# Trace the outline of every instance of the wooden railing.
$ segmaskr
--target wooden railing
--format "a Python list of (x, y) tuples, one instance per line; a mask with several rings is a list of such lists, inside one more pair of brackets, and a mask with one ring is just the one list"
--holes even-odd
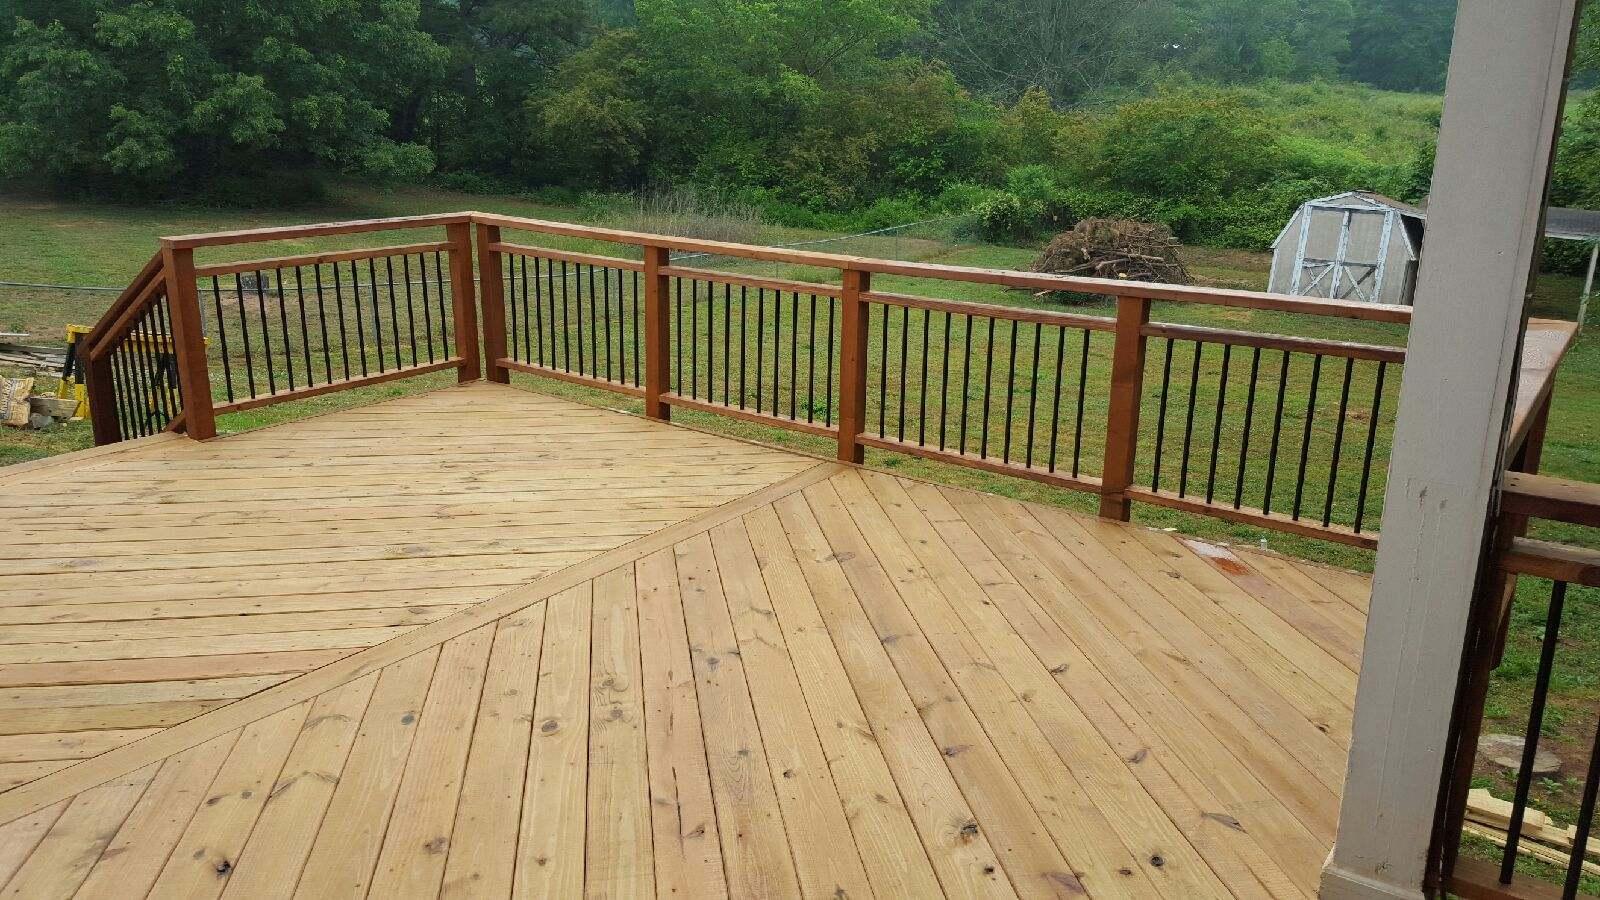
[[(479, 378), (478, 335), (469, 214), (451, 214), (163, 238), (162, 250), (98, 324), (88, 339), (88, 388), (97, 444), (166, 430), (182, 430), (199, 439), (215, 435), (215, 416), (456, 367), (463, 381)], [(443, 229), (442, 240), (197, 265), (196, 250), (266, 242), (320, 238), (375, 232)]]
[[(156, 423), (207, 438), (219, 414), (455, 367), (465, 381), (479, 375), (479, 300), (485, 377), (503, 382), (518, 371), (642, 398), (646, 415), (665, 420), (675, 408), (740, 418), (827, 439), (842, 460), (859, 462), (870, 447), (1097, 494), (1102, 514), (1126, 520), (1135, 501), (1363, 547), (1374, 546), (1403, 348), (1153, 321), (1155, 304), (1266, 310), (1290, 328), (1325, 326), (1329, 318), (1404, 326), (1409, 308), (1236, 291), (876, 259), (632, 232), (477, 212), (171, 237), (114, 320), (95, 330), (91, 348), (126, 344), (126, 310), (164, 296), (181, 409), (148, 418), (152, 425), (96, 428), (102, 442), (145, 433)], [(440, 228), (444, 239), (228, 262), (196, 263), (195, 252), (242, 244)], [(974, 285), (1067, 297), (1113, 298), (1114, 316), (950, 300), (909, 292), (933, 281), (949, 288)], [(91, 386), (91, 408), (124, 409), (144, 396), (123, 379), (102, 377)], [(472, 232), (480, 287), (474, 287)]]
[[(1404, 325), (1410, 309), (1246, 292), (875, 259), (608, 229), (476, 213), (488, 376), (499, 381), (523, 371), (643, 398), (647, 415), (667, 419), (673, 407), (730, 416), (836, 441), (839, 459), (859, 462), (870, 447), (1099, 494), (1102, 514), (1126, 520), (1135, 500), (1363, 547), (1373, 546), (1403, 348), (1150, 321), (1155, 302), (1266, 310), (1314, 321), (1337, 318)], [(874, 288), (873, 278), (989, 285), (1007, 289), (1116, 298), (1117, 314), (1104, 316), (950, 300)], [(551, 237), (620, 247), (604, 255), (535, 246)], [(798, 274), (749, 272), (755, 263), (788, 267)], [(537, 236), (513, 242), (511, 231)]]
[[(1592, 660), (1557, 662), (1570, 588), (1600, 588), (1600, 549), (1527, 538), (1529, 521), (1542, 520), (1600, 529), (1600, 486), (1537, 475), (1550, 408), (1554, 369), (1571, 338), (1572, 328), (1546, 327), (1530, 331), (1525, 351), (1536, 358), (1525, 369), (1511, 428), (1510, 469), (1505, 476), (1494, 531), (1494, 553), (1473, 605), (1463, 657), (1463, 672), (1451, 729), (1435, 847), (1439, 885), (1454, 895), (1472, 898), (1541, 898), (1591, 896), (1599, 868), (1588, 851), (1600, 779), (1600, 728), (1594, 732), (1572, 834), (1563, 838), (1568, 850), (1535, 845), (1539, 859), (1555, 864), (1555, 878), (1534, 878), (1517, 870), (1519, 848), (1525, 848), (1530, 798), (1551, 683), (1557, 677), (1590, 681), (1598, 674)], [(1498, 863), (1462, 855), (1462, 835), (1467, 826), (1469, 794), (1477, 774), (1478, 744), (1483, 728), (1493, 674), (1502, 662), (1515, 609), (1544, 602), (1540, 640), (1539, 657), (1525, 714), (1524, 745), (1515, 774), (1508, 820), (1491, 837), (1498, 847)]]

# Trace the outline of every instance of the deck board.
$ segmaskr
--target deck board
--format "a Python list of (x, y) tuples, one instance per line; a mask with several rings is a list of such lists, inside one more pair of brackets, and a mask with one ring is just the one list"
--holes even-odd
[[(0, 788), (0, 883), (7, 895), (292, 897), (571, 896), (1311, 897), (1333, 829), (1357, 663), (1360, 575), (1312, 592), (1321, 569), (1014, 501), (831, 464), (500, 388), (472, 386), (258, 432), (234, 458), (228, 438), (198, 448), (170, 440), (85, 461), (84, 471), (123, 500), (115, 530), (61, 538), (30, 584), (0, 584), (0, 731)], [(347, 427), (393, 428), (403, 481), (435, 488), (434, 506), (381, 498), (382, 465), (339, 465), (370, 484), (307, 479), (314, 501), (386, 510), (382, 518), (295, 518), (280, 507), (257, 523), (242, 509), (216, 529), (185, 524), (169, 504), (212, 509), (196, 490), (141, 490), (140, 477), (166, 472), (175, 483), (223, 471), (219, 484), (297, 483), (291, 470), (251, 482), (249, 468), (293, 448), (345, 449)], [(517, 495), (557, 485), (561, 496), (479, 510), (461, 478), (495, 485), (519, 469), (490, 452), (463, 464), (446, 448), (460, 402), (494, 418), (478, 449), (518, 444), (519, 418), (617, 435), (609, 460), (652, 471), (666, 501), (655, 507), (605, 465), (591, 479), (574, 465), (583, 443), (542, 444)], [(471, 552), (363, 558), (370, 547), (457, 539)], [(592, 526), (582, 553), (539, 554), (537, 542)], [(286, 552), (317, 573), (289, 576), (273, 561)], [(172, 572), (177, 596), (162, 595), (162, 581), (123, 578)], [(507, 543), (488, 567), (473, 541)], [(42, 520), (26, 529), (33, 546), (52, 546)], [(148, 556), (166, 555), (166, 568), (128, 568)], [(355, 558), (321, 559), (316, 551), (350, 549)], [(105, 568), (49, 566), (82, 557)], [(169, 517), (141, 535), (141, 515)], [(522, 581), (473, 580), (490, 570)]]

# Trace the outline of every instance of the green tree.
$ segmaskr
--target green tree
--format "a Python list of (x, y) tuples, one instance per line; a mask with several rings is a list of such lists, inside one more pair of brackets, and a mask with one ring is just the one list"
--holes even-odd
[(1456, 0), (1358, 0), (1356, 7), (1356, 24), (1351, 34), (1348, 51), (1341, 61), (1341, 71), (1347, 78), (1389, 90), (1435, 92), (1443, 89), (1453, 32)]
[(6, 9), (9, 28), (0, 49), (0, 173), (150, 190), (245, 173), (260, 173), (310, 164), (335, 167), (382, 177), (415, 177), (432, 168), (428, 148), (394, 137), (392, 102), (437, 75), (444, 54), (418, 27), (418, 7), (407, 0), (304, 0), (218, 4), (196, 0), (56, 0), (11, 0)]
[(1175, 44), (1181, 61), (1192, 72), (1203, 77), (1234, 82), (1271, 78), (1311, 79), (1337, 77), (1339, 59), (1348, 50), (1354, 15), (1350, 0), (1177, 0), (1180, 32)]

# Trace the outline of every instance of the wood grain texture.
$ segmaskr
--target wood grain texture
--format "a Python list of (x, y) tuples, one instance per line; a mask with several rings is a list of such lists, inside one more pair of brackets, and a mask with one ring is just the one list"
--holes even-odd
[[(0, 732), (36, 719), (54, 731), (0, 733), (0, 765), (37, 780), (0, 797), (0, 890), (12, 896), (433, 897), (1311, 897), (1331, 838), (1358, 663), (1361, 578), (1122, 524), (587, 412), (543, 420), (573, 436), (614, 421), (619, 454), (639, 436), (667, 445), (638, 451), (638, 465), (663, 477), (719, 478), (750, 464), (771, 471), (768, 486), (718, 479), (734, 500), (649, 516), (626, 502), (609, 469), (571, 493), (578, 499), (529, 504), (447, 532), (467, 552), (369, 558), (388, 536), (419, 545), (430, 540), (426, 503), (387, 517), (302, 531), (290, 514), (192, 529), (177, 520), (142, 533), (134, 519), (73, 542), (69, 554), (43, 558), (53, 577), (83, 577), (84, 591), (54, 596), (18, 585), (1, 606), (0, 660), (9, 648), (115, 645), (118, 650), (34, 651), (0, 666)], [(139, 476), (202, 460), (186, 471), (237, 484), (231, 438), (207, 447), (159, 445), (140, 470), (116, 471), (120, 456), (92, 468), (93, 484), (137, 494)], [(589, 550), (521, 588), (475, 603), (473, 592), (503, 590), (468, 576), (501, 570), (569, 527), (595, 531)], [(448, 411), (451, 395), (473, 394), (500, 415), (528, 413), (522, 394), (502, 387), (456, 389), (352, 416), (353, 427), (391, 430)], [(321, 566), (350, 573), (346, 591), (309, 590), (315, 578), (251, 581), (234, 574), (178, 599), (140, 593), (161, 587), (158, 574)], [(491, 481), (508, 473), (485, 461), (464, 461), (436, 434), (444, 464), (396, 446), (417, 478), (436, 466)], [(258, 433), (263, 482), (337, 484), (338, 477), (271, 470), (268, 446), (301, 436), (288, 426)], [(48, 561), (93, 558), (101, 577), (132, 578), (129, 597), (94, 596), (94, 573)], [(530, 483), (557, 483), (567, 448), (527, 459)], [(367, 649), (308, 648), (326, 635), (361, 634)], [(177, 568), (128, 568), (149, 542)], [(413, 607), (447, 611), (427, 624), (387, 624)], [(208, 655), (158, 656), (155, 647), (205, 641)], [(381, 463), (336, 463), (382, 489)], [(230, 633), (233, 619), (303, 629)], [(147, 651), (128, 660), (34, 658)], [(168, 728), (191, 704), (228, 703)], [(681, 466), (659, 452), (728, 458)], [(419, 565), (386, 575), (363, 564)], [(210, 550), (182, 549), (212, 530)], [(139, 638), (140, 629), (171, 629), (167, 638)], [(338, 430), (303, 427), (311, 441)]]

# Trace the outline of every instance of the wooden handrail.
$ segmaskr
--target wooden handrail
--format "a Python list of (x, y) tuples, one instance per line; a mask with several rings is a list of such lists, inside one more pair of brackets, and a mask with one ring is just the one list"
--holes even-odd
[(1575, 481), (1556, 477), (1514, 472), (1508, 472), (1503, 480), (1501, 498), (1501, 511), (1505, 513), (1600, 528), (1600, 484)]
[(1530, 319), (1524, 335), (1515, 402), (1508, 440), (1509, 456), (1514, 456), (1527, 439), (1542, 409), (1546, 408), (1553, 393), (1556, 372), (1575, 339), (1577, 328), (1576, 323), (1544, 319)]
[(1347, 342), (1177, 324), (1153, 322), (1143, 327), (1142, 332), (1145, 336), (1208, 343), (1233, 345), (1346, 358), (1394, 363), (1404, 363), (1406, 356), (1405, 348)]
[(474, 222), (561, 236), (773, 262), (919, 278), (989, 284), (1040, 291), (1055, 291), (1270, 310), (1403, 324), (1411, 322), (1411, 308), (1236, 290), (1060, 275), (987, 268), (889, 260), (648, 233), (478, 212), (468, 214)]
[(164, 237), (160, 238), (161, 246), (179, 249), (192, 249), (223, 245), (253, 243), (384, 231), (471, 224), (476, 214), (468, 212), (346, 221), (303, 225), (280, 226)]
[(368, 259), (447, 251), (453, 246), (448, 242), (428, 242), (414, 244), (338, 251), (259, 259), (208, 265), (195, 267), (196, 278), (214, 277), (232, 274), (264, 271), (302, 266), (313, 266)]
[(1594, 587), (1600, 587), (1600, 550), (1527, 538), (1517, 538), (1511, 542), (1510, 548), (1498, 558), (1500, 567), (1509, 572)]

